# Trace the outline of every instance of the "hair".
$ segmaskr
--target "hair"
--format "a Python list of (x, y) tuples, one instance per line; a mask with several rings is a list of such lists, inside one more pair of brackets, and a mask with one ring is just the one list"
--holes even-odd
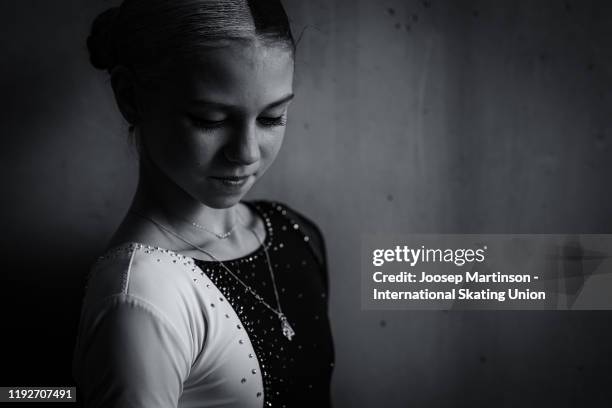
[(187, 57), (196, 55), (199, 50), (226, 45), (232, 41), (249, 41), (258, 40), (264, 43), (287, 46), (291, 51), (295, 51), (295, 44), (285, 9), (279, 0), (124, 0), (121, 6), (111, 8), (100, 14), (94, 21), (87, 42), (91, 64), (96, 68), (109, 71), (117, 65), (125, 65), (137, 71), (146, 71), (170, 59)]
[[(151, 84), (164, 77), (178, 60), (197, 58), (199, 52), (212, 48), (225, 46), (233, 42), (249, 43), (257, 41), (267, 45), (286, 47), (294, 55), (296, 46), (286, 12), (279, 0), (124, 0), (120, 6), (108, 9), (95, 18), (87, 42), (91, 64), (96, 68), (110, 72), (117, 66), (125, 66), (133, 72), (139, 82)], [(134, 126), (130, 123), (131, 142), (141, 151), (140, 141), (134, 130)]]

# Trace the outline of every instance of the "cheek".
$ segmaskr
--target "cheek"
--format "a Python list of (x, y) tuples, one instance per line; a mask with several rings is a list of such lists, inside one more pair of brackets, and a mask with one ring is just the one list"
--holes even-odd
[(261, 156), (263, 164), (267, 167), (274, 161), (280, 150), (283, 142), (284, 136), (284, 129), (276, 134), (267, 135), (261, 145)]
[(187, 123), (175, 120), (173, 121), (157, 121), (147, 128), (148, 132), (144, 134), (149, 140), (149, 150), (153, 158), (157, 162), (158, 166), (170, 173), (184, 173), (205, 168), (209, 163), (217, 148), (213, 143), (214, 139)]

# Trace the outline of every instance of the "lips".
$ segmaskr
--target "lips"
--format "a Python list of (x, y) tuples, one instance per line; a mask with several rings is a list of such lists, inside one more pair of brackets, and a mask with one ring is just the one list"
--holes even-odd
[(221, 180), (240, 181), (250, 177), (250, 175), (246, 175), (242, 176), (213, 176), (212, 178), (218, 179)]
[(248, 180), (252, 175), (247, 175), (245, 176), (217, 176), (219, 177), (211, 176), (210, 178), (215, 181), (216, 184), (226, 190), (233, 191), (231, 192), (237, 191), (247, 184)]

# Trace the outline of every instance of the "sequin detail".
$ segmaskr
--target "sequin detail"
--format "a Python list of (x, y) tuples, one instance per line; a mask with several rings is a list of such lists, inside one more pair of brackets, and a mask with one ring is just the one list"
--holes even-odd
[[(242, 324), (242, 329), (235, 329), (247, 332), (260, 364), (263, 386), (264, 406), (296, 406), (307, 401), (311, 406), (326, 407), (329, 400), (329, 388), (333, 359), (333, 349), (327, 316), (326, 299), (320, 295), (324, 290), (316, 262), (302, 230), (296, 220), (289, 217), (291, 213), (282, 204), (267, 202), (257, 202), (253, 207), (264, 221), (266, 236), (263, 243), (269, 250), (269, 255), (273, 264), (282, 309), (297, 335), (290, 341), (283, 335), (277, 316), (263, 305), (216, 262), (195, 260), (196, 264), (203, 270), (236, 311)], [(241, 258), (223, 262), (269, 304), (276, 304), (262, 246), (253, 253)], [(249, 368), (249, 376), (258, 375), (258, 369), (254, 366)], [(249, 353), (248, 358), (255, 358)]]

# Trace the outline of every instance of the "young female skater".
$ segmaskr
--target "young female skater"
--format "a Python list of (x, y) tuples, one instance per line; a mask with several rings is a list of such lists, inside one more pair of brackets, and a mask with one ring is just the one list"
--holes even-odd
[(292, 99), (295, 46), (285, 11), (279, 1), (271, 0), (129, 0), (101, 14), (94, 22), (88, 45), (93, 66), (108, 71), (118, 108), (128, 123), (139, 152), (139, 182), (131, 207), (103, 255), (94, 264), (89, 274), (74, 355), (73, 370), (81, 400), (89, 407), (329, 407), (334, 354), (327, 309), (327, 266), (323, 236), (313, 222), (285, 204), (265, 200), (245, 201), (241, 199), (274, 161), (284, 136), (288, 107)]

